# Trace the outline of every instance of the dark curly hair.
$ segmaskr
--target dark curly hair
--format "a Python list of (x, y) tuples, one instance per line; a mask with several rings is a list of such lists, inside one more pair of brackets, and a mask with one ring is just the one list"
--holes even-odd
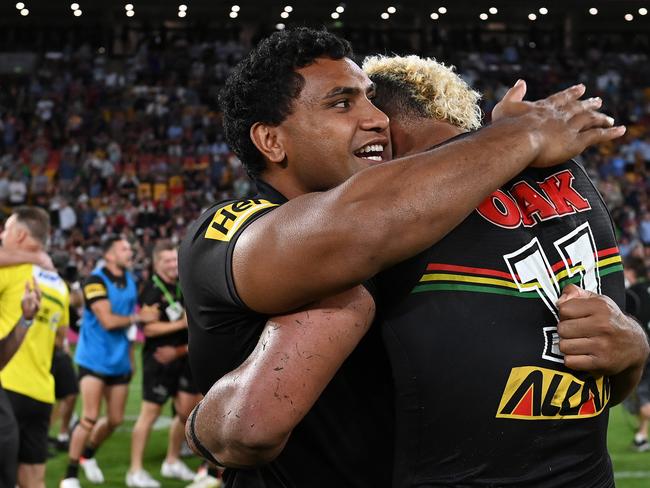
[(352, 50), (349, 42), (327, 31), (302, 27), (276, 32), (259, 43), (234, 69), (228, 78), (220, 97), (226, 140), (230, 147), (241, 160), (251, 178), (257, 177), (266, 167), (265, 160), (250, 138), (250, 128), (257, 122), (273, 126), (279, 125), (291, 114), (293, 101), (298, 97), (305, 83), (304, 78), (296, 73), (297, 69), (310, 65), (319, 57), (338, 59), (352, 56)]

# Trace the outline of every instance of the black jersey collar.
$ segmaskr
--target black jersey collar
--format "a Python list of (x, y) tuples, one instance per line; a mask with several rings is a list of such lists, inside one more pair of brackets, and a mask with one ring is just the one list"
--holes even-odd
[(272, 202), (281, 204), (287, 202), (288, 200), (285, 196), (265, 181), (259, 179), (254, 181), (258, 191), (258, 196), (266, 199)]

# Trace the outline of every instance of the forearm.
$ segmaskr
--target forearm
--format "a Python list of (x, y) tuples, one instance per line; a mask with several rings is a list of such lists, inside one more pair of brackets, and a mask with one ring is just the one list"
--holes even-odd
[(23, 341), (28, 329), (20, 324), (23, 319), (22, 316), (9, 334), (0, 340), (0, 370), (2, 370), (11, 359), (15, 353), (16, 353)]
[(647, 337), (642, 327), (635, 319), (628, 315), (626, 319), (629, 329), (629, 333), (631, 337), (630, 343), (635, 345), (626, 352), (626, 356), (631, 361), (631, 365), (619, 373), (611, 377), (611, 405), (615, 405), (621, 402), (632, 393), (640, 381), (647, 361), (650, 348)]
[(374, 316), (374, 303), (365, 289), (359, 287), (320, 303), (316, 308), (277, 318), (267, 324), (254, 351), (241, 366), (215, 383), (202, 402), (195, 419), (196, 436), (221, 463), (231, 467), (247, 467), (269, 462), (280, 453), (293, 429), (310, 409), (345, 359), (351, 352), (368, 329)]
[(612, 377), (611, 378), (611, 390), (610, 405), (613, 406), (619, 404), (624, 400), (634, 391), (640, 380), (644, 369), (644, 365), (635, 365)]
[(137, 323), (138, 319), (137, 314), (128, 315), (128, 316), (114, 314), (111, 312), (97, 317), (102, 327), (107, 330), (113, 330), (127, 328), (133, 323)]
[(176, 321), (168, 322), (158, 321), (149, 323), (144, 326), (143, 330), (145, 337), (155, 337), (168, 334), (174, 332), (187, 328), (187, 323), (185, 318)]
[[(416, 254), (438, 241), (457, 225), (492, 192), (517, 174), (535, 158), (537, 146), (532, 135), (513, 120), (508, 119), (485, 128), (475, 134), (428, 152), (365, 169), (338, 187), (325, 193), (304, 195), (291, 201), (253, 223), (239, 238), (233, 258), (236, 285), (242, 299), (255, 310), (272, 314), (285, 312), (326, 296), (332, 295), (366, 280), (381, 270)], [(263, 275), (267, 280), (259, 280), (260, 267)]]
[(9, 266), (28, 263), (36, 263), (38, 260), (38, 253), (32, 252), (16, 249), (10, 251), (4, 248), (0, 248), (0, 267)]

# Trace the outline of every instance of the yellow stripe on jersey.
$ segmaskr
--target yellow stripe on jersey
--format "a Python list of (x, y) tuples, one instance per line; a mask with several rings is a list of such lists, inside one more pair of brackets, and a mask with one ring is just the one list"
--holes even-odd
[(50, 372), (55, 339), (58, 328), (69, 324), (69, 293), (66, 285), (56, 273), (43, 270), (35, 265), (20, 265), (10, 267), (0, 268), (0, 338), (10, 332), (22, 314), (21, 302), (26, 282), (35, 279), (42, 292), (41, 304), (33, 323), (27, 333), (21, 346), (11, 360), (0, 373), (0, 381), (4, 389), (19, 393), (41, 402), (54, 403), (54, 380)]
[(107, 291), (106, 287), (102, 284), (98, 283), (92, 283), (84, 286), (83, 291), (85, 299), (88, 300), (101, 297), (107, 297)]

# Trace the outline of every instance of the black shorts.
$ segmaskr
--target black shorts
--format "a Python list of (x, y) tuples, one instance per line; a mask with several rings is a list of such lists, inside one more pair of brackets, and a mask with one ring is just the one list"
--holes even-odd
[(71, 358), (66, 352), (61, 349), (55, 348), (52, 363), (52, 367), (51, 371), (55, 382), (55, 396), (57, 400), (62, 399), (70, 395), (75, 395), (79, 393), (78, 380)]
[(131, 373), (120, 375), (113, 376), (111, 375), (106, 375), (91, 370), (80, 365), (78, 365), (78, 377), (80, 381), (86, 375), (95, 377), (103, 381), (106, 386), (111, 386), (127, 384), (130, 382), (132, 375)]
[(50, 417), (52, 408), (51, 404), (38, 401), (24, 395), (16, 393), (12, 391), (5, 390), (10, 401), (17, 422), (19, 433), (19, 442), (18, 459), (19, 463), (30, 464), (45, 464), (48, 452), (48, 433)]
[(179, 391), (191, 394), (196, 394), (200, 392), (195, 386), (192, 377), (187, 356), (182, 357), (167, 364), (162, 364), (155, 360), (152, 352), (143, 352), (143, 399), (147, 401), (161, 405), (165, 403), (170, 397), (175, 397)]
[(13, 413), (13, 409), (5, 391), (0, 384), (0, 487), (14, 487), (16, 484), (18, 461), (19, 435), (17, 424)]

